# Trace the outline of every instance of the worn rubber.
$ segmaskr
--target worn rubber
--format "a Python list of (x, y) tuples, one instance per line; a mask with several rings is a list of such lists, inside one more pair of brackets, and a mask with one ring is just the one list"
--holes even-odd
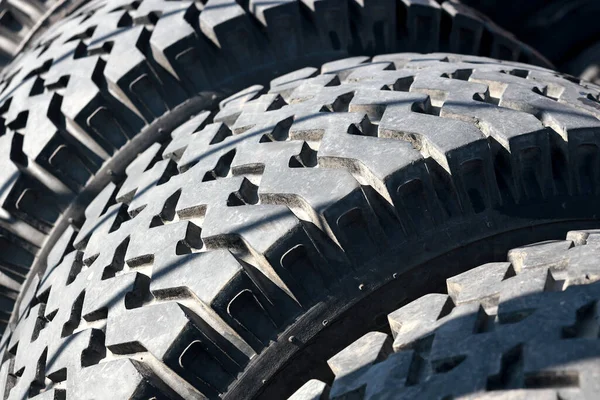
[(57, 14), (63, 14), (67, 10), (72, 9), (87, 0), (2, 0), (0, 3), (0, 67), (7, 65), (21, 50), (31, 37), (39, 30), (42, 25), (47, 24), (56, 20)]
[[(42, 262), (47, 252), (39, 252), (56, 224), (69, 218), (80, 219), (83, 206), (104, 186), (98, 184), (114, 159), (125, 153), (132, 157), (139, 151), (131, 142), (141, 133), (173, 129), (162, 121), (188, 117), (181, 110), (189, 103), (205, 98), (207, 108), (216, 107), (218, 100), (252, 83), (265, 83), (279, 74), (349, 55), (416, 49), (420, 51), (442, 50), (484, 54), (545, 64), (544, 60), (491, 23), (459, 5), (422, 0), (347, 2), (332, 0), (306, 1), (247, 2), (240, 6), (233, 0), (211, 0), (207, 2), (152, 0), (97, 0), (86, 4), (52, 26), (3, 70), (4, 79), (0, 85), (0, 200), (0, 263), (2, 267), (0, 283), (7, 298), (3, 313), (10, 312), (12, 299), (33, 264)], [(111, 170), (115, 175), (123, 174), (123, 170)], [(38, 262), (33, 259), (39, 254), (43, 259)], [(0, 325), (7, 323), (3, 315)]]
[[(322, 360), (349, 340), (332, 327), (345, 320), (349, 337), (360, 335), (373, 325), (372, 316), (392, 311), (397, 302), (385, 301), (384, 292), (409, 302), (452, 275), (469, 268), (469, 262), (495, 261), (499, 253), (527, 240), (556, 238), (575, 227), (598, 225), (597, 205), (600, 195), (598, 87), (578, 84), (542, 68), (467, 56), (400, 54), (370, 58), (358, 57), (329, 62), (318, 68), (307, 67), (272, 80), (268, 94), (261, 86), (253, 86), (222, 101), (219, 112), (203, 111), (170, 133), (172, 140), (150, 146), (86, 208), (84, 221), (66, 229), (48, 253), (43, 268), (32, 273), (1, 343), (4, 398), (19, 399), (40, 393), (40, 397), (93, 398), (202, 397), (248, 398), (261, 394), (268, 398), (285, 398), (293, 388), (280, 372), (299, 365), (299, 356)], [(329, 350), (310, 353), (308, 344), (323, 343)], [(338, 340), (315, 340), (334, 331)], [(304, 380), (308, 371), (296, 371), (295, 378)], [(369, 308), (368, 314), (355, 312), (362, 304)], [(107, 394), (105, 387), (120, 389)]]
[(327, 361), (336, 378), (330, 385), (318, 380), (308, 381), (289, 400), (362, 399), (578, 399), (596, 399), (600, 389), (600, 351), (598, 306), (600, 302), (600, 230), (568, 232), (567, 240), (543, 242), (511, 250), (506, 262), (488, 263), (448, 279), (446, 294), (430, 293), (387, 315), (391, 334), (383, 332), (369, 332)]

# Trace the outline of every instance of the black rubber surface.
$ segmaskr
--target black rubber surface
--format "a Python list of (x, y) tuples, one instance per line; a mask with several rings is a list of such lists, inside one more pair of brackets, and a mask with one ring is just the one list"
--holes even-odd
[(558, 70), (596, 83), (600, 83), (600, 53), (597, 49), (600, 45), (600, 27), (597, 23), (597, 17), (600, 12), (600, 2), (593, 0), (530, 0), (526, 1), (514, 0), (497, 1), (493, 0), (463, 0), (462, 2), (475, 8), (489, 16), (497, 23), (540, 52), (552, 62)]
[(0, 68), (8, 64), (21, 50), (26, 44), (40, 29), (41, 25), (53, 23), (61, 16), (65, 15), (67, 11), (75, 8), (80, 4), (88, 0), (2, 0), (0, 3)]
[(485, 264), (447, 280), (447, 294), (430, 293), (387, 315), (391, 333), (369, 332), (327, 361), (335, 376), (331, 386), (318, 380), (310, 380), (292, 396), (289, 400), (376, 399), (595, 399), (599, 393), (600, 351), (598, 308), (600, 301), (600, 230), (568, 232), (567, 240), (542, 242), (511, 250), (506, 262)]
[[(172, 123), (188, 116), (180, 110), (199, 102), (212, 111), (218, 100), (253, 83), (265, 83), (277, 75), (300, 68), (347, 56), (411, 50), (424, 52), (440, 50), (480, 54), (547, 65), (543, 58), (485, 19), (459, 4), (419, 0), (350, 2), (337, 0), (297, 1), (280, 0), (266, 3), (258, 1), (210, 0), (206, 2), (154, 0), (98, 0), (89, 2), (52, 26), (30, 43), (31, 49), (22, 53), (4, 69), (0, 92), (0, 280), (5, 302), (0, 311), (0, 325), (5, 325), (16, 293), (32, 265), (42, 263), (47, 251), (39, 252), (56, 224), (63, 229), (67, 218), (80, 219), (82, 210), (104, 185), (105, 173), (123, 174), (116, 159), (130, 160), (141, 149), (131, 141), (142, 133), (173, 130)], [(34, 261), (39, 253), (42, 260)]]
[[(558, 238), (570, 229), (598, 224), (597, 206), (600, 194), (598, 87), (579, 84), (541, 68), (480, 58), (446, 55), (397, 54), (374, 57), (356, 57), (302, 69), (272, 80), (268, 94), (257, 84), (222, 101), (218, 112), (203, 111), (170, 133), (171, 140), (151, 145), (86, 208), (84, 220), (65, 230), (49, 252), (43, 268), (31, 274), (8, 330), (1, 342), (3, 395), (18, 399), (29, 396), (83, 398), (209, 397), (248, 398), (262, 394), (266, 398), (282, 398), (295, 388), (290, 380), (308, 379), (311, 370), (300, 370), (292, 376), (281, 373), (302, 358), (327, 360), (327, 351), (310, 352), (309, 346), (321, 343), (336, 351), (376, 323), (369, 320), (425, 293), (447, 278), (472, 267), (468, 262), (495, 261), (501, 253), (527, 240)], [(333, 340), (315, 340), (333, 330), (342, 319), (348, 327)], [(397, 289), (389, 302), (379, 294), (389, 285)], [(359, 303), (370, 311), (368, 322), (362, 323), (365, 313), (353, 313)]]

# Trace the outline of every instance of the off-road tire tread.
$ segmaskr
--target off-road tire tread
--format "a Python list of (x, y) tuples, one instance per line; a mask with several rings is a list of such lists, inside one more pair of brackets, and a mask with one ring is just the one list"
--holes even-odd
[[(86, 392), (103, 396), (102, 387), (119, 387), (123, 397), (160, 392), (166, 397), (239, 396), (241, 377), (276, 344), (296, 345), (281, 335), (298, 318), (322, 302), (340, 299), (348, 304), (393, 279), (407, 280), (413, 272), (425, 282), (450, 272), (410, 269), (419, 263), (473, 241), (541, 223), (563, 220), (594, 220), (600, 187), (598, 168), (598, 87), (581, 85), (546, 69), (476, 57), (437, 54), (425, 55), (404, 53), (374, 57), (355, 57), (327, 63), (319, 68), (304, 68), (273, 80), (267, 93), (261, 86), (253, 86), (222, 101), (219, 113), (206, 110), (171, 132), (171, 141), (150, 146), (86, 208), (84, 221), (67, 229), (47, 257), (46, 270), (32, 275), (1, 345), (4, 398), (20, 398), (45, 389), (41, 396), (85, 397)], [(402, 251), (402, 267), (389, 251)], [(449, 239), (435, 241), (435, 249), (426, 244), (443, 235)], [(367, 267), (377, 257), (376, 269)]]

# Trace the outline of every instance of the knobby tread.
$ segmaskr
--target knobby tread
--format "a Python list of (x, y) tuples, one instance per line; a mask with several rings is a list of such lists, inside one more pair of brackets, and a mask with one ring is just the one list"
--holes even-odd
[(389, 314), (388, 321), (392, 333), (369, 332), (327, 361), (336, 378), (330, 385), (318, 380), (308, 381), (289, 400), (362, 399), (437, 399), (455, 398), (466, 399), (594, 399), (600, 389), (598, 381), (600, 351), (598, 309), (600, 302), (600, 271), (597, 261), (600, 254), (599, 230), (568, 232), (567, 240), (542, 242), (511, 250), (506, 262), (484, 264), (447, 280), (447, 294), (430, 293)]
[[(0, 184), (2, 189), (0, 227), (6, 240), (2, 242), (3, 253), (20, 254), (18, 268), (29, 269), (39, 249), (62, 216), (71, 214), (80, 196), (98, 177), (98, 172), (119, 153), (133, 151), (127, 146), (140, 133), (196, 96), (218, 99), (241, 89), (249, 79), (264, 83), (275, 76), (299, 68), (353, 55), (403, 51), (446, 51), (470, 53), (548, 65), (542, 57), (487, 20), (460, 4), (409, 0), (369, 1), (284, 1), (271, 3), (210, 0), (206, 2), (158, 0), (97, 0), (87, 2), (68, 16), (53, 24), (3, 69), (0, 87), (0, 153), (2, 165)], [(14, 3), (38, 4), (19, 0), (8, 0)], [(11, 292), (16, 283), (11, 281), (6, 287)], [(471, 45), (464, 47), (466, 31)]]
[[(16, 316), (0, 342), (2, 398), (82, 398), (93, 389), (95, 398), (115, 397), (99, 387), (118, 387), (121, 398), (144, 398), (150, 395), (169, 398), (242, 398), (239, 392), (249, 380), (257, 391), (253, 368), (277, 343), (289, 341), (280, 334), (311, 308), (328, 299), (358, 296), (349, 287), (368, 293), (393, 276), (404, 277), (424, 259), (483, 238), (557, 220), (593, 220), (600, 191), (598, 89), (594, 86), (582, 86), (545, 69), (482, 58), (444, 54), (394, 54), (375, 57), (354, 57), (292, 72), (272, 81), (269, 91), (255, 85), (222, 101), (220, 112), (203, 111), (173, 131), (169, 142), (153, 144), (128, 166), (124, 177), (105, 187), (86, 209), (84, 222), (66, 229), (47, 257), (46, 270), (30, 276), (30, 289), (23, 296)], [(524, 269), (534, 257), (515, 255), (514, 269)], [(594, 240), (582, 233), (575, 239), (579, 242)], [(402, 253), (403, 266), (394, 261)], [(423, 268), (418, 274), (436, 274)], [(377, 268), (368, 267), (376, 259)]]
[(4, 66), (17, 54), (19, 43), (24, 39), (28, 32), (42, 16), (47, 6), (44, 2), (36, 0), (29, 2), (18, 0), (14, 1), (3, 1), (0, 5), (0, 63)]
[(23, 48), (30, 37), (34, 35), (41, 25), (46, 24), (51, 20), (54, 20), (53, 15), (64, 9), (73, 9), (86, 0), (3, 0), (0, 4), (0, 67), (7, 65)]

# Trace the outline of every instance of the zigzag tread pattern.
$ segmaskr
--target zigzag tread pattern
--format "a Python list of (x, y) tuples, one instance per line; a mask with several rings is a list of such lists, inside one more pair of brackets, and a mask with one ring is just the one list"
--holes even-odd
[(387, 315), (392, 334), (371, 331), (327, 361), (335, 376), (331, 386), (318, 380), (308, 381), (289, 400), (364, 399), (420, 399), (449, 398), (472, 399), (594, 399), (597, 395), (600, 351), (598, 313), (600, 291), (597, 261), (600, 253), (598, 230), (569, 232), (567, 240), (542, 242), (511, 250), (507, 261), (482, 265), (447, 280), (447, 294), (430, 293)]
[[(15, 315), (18, 322), (3, 335), (1, 377), (4, 398), (85, 398), (89, 392), (102, 399), (102, 387), (119, 387), (116, 398), (138, 398), (159, 393), (168, 398), (215, 398), (226, 393), (250, 362), (260, 356), (296, 318), (365, 267), (365, 263), (396, 245), (410, 249), (412, 240), (430, 232), (444, 232), (461, 221), (477, 221), (491, 234), (503, 228), (487, 212), (503, 207), (558, 202), (577, 196), (594, 199), (600, 187), (596, 156), (580, 157), (598, 149), (597, 88), (578, 85), (546, 70), (474, 57), (398, 54), (369, 58), (359, 57), (327, 63), (319, 69), (305, 68), (273, 80), (269, 92), (256, 85), (222, 101), (219, 113), (202, 112), (172, 132), (170, 143), (155, 143), (127, 167), (125, 181), (108, 185), (87, 208), (83, 225), (67, 229), (48, 256), (46, 271), (33, 279)], [(499, 179), (505, 179), (506, 191), (500, 189)]]
[[(8, 266), (10, 283), (2, 286), (8, 294), (17, 290), (40, 248), (56, 224), (94, 180), (104, 165), (144, 129), (198, 94), (214, 96), (239, 90), (248, 79), (267, 82), (273, 75), (351, 55), (414, 50), (463, 52), (548, 65), (542, 57), (490, 22), (469, 9), (453, 2), (436, 3), (432, 1), (352, 1), (348, 4), (331, 0), (309, 1), (284, 1), (267, 4), (249, 2), (243, 7), (233, 0), (211, 0), (207, 2), (154, 0), (96, 0), (88, 2), (50, 27), (3, 69), (0, 87), (0, 150), (3, 170), (0, 176), (1, 199), (2, 264)], [(10, 4), (33, 8), (39, 1), (9, 0)]]
[(10, 63), (14, 56), (16, 56), (22, 48), (23, 43), (35, 32), (37, 27), (51, 14), (59, 9), (64, 8), (76, 7), (77, 0), (68, 0), (64, 1), (54, 0), (47, 1), (41, 0), (8, 0), (0, 2), (0, 66), (2, 67)]

